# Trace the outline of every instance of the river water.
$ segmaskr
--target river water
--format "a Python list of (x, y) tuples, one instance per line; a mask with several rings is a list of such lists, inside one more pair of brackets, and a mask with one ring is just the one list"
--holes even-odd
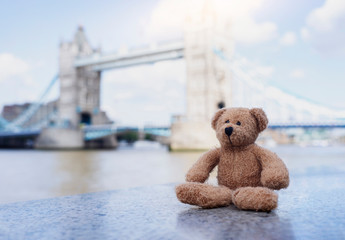
[[(115, 150), (59, 151), (17, 150), (0, 150), (0, 204), (13, 202), (39, 199), (84, 193), (127, 188), (158, 184), (183, 182), (185, 173), (198, 158), (202, 152), (170, 152), (164, 147), (156, 143), (139, 142), (133, 147), (123, 146)], [(312, 172), (328, 171), (327, 169), (334, 168), (345, 171), (345, 146), (319, 147), (302, 147), (289, 145), (272, 147), (270, 149), (278, 154), (286, 162), (291, 174), (304, 174)], [(211, 174), (210, 183), (215, 183), (215, 173)]]

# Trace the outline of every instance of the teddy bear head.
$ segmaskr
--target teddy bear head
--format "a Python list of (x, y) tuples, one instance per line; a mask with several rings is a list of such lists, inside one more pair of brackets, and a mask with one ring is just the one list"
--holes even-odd
[(224, 108), (217, 111), (214, 116), (212, 122), (212, 128), (216, 131), (216, 135), (222, 146), (223, 147), (240, 147), (249, 145), (255, 142), (260, 132), (261, 132), (267, 127), (268, 121), (267, 117), (265, 113), (262, 109), (258, 108), (254, 108), (250, 109), (246, 108)]

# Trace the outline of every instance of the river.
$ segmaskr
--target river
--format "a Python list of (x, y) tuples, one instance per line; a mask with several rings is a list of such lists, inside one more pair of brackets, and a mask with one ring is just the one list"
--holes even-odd
[[(158, 184), (182, 182), (186, 172), (199, 157), (202, 152), (170, 152), (164, 147), (156, 143), (139, 142), (134, 146), (122, 146), (115, 150), (60, 151), (18, 150), (0, 150), (0, 204), (14, 202), (47, 198), (84, 193), (127, 188)], [(317, 147), (303, 147), (287, 145), (269, 148), (278, 154), (285, 162), (290, 170), (290, 174), (304, 174), (311, 171), (326, 171), (331, 167), (345, 171), (345, 146)], [(215, 173), (212, 173), (210, 182), (215, 183)]]

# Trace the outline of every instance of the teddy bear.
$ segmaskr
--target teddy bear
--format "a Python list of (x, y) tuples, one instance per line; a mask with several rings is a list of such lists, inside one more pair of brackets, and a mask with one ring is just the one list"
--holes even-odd
[[(204, 208), (212, 208), (226, 206), (233, 204), (238, 208), (244, 210), (266, 211), (269, 212), (277, 207), (278, 199), (278, 195), (273, 191), (288, 187), (289, 183), (289, 176), (288, 169), (280, 158), (274, 153), (262, 147), (258, 146), (255, 142), (258, 136), (268, 125), (268, 120), (264, 111), (260, 108), (222, 108), (216, 112), (212, 120), (212, 128), (216, 131), (216, 136), (220, 143), (220, 147), (212, 149), (202, 155), (196, 163), (191, 167), (186, 176), (186, 183), (178, 185), (175, 190), (178, 199), (183, 203), (194, 205)], [(210, 173), (218, 165), (217, 181), (218, 179), (218, 187), (204, 182), (208, 179)]]

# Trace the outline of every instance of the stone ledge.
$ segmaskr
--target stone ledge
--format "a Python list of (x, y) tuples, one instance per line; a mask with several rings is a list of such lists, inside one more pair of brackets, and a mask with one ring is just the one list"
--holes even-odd
[(92, 193), (49, 199), (0, 205), (0, 239), (164, 239), (343, 239), (345, 235), (345, 214), (343, 209), (345, 196), (345, 174), (331, 173), (329, 174), (293, 175), (290, 188), (279, 192), (279, 208), (269, 213), (245, 211), (240, 211), (233, 206), (215, 209), (201, 209), (177, 202), (174, 191), (174, 184)]

